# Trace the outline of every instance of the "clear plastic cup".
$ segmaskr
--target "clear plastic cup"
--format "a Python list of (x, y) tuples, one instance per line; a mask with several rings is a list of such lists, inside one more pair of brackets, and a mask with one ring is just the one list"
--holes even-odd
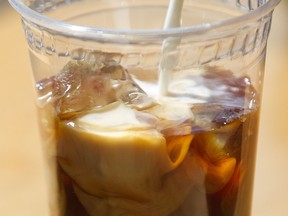
[[(189, 216), (246, 216), (250, 215), (260, 105), (263, 82), (266, 47), (273, 11), (279, 0), (185, 0), (182, 13), (181, 28), (162, 29), (169, 1), (162, 0), (9, 0), (13, 7), (21, 14), (23, 26), (29, 49), (37, 96), (37, 105), (46, 164), (51, 216)], [(164, 49), (173, 43), (172, 48)]]

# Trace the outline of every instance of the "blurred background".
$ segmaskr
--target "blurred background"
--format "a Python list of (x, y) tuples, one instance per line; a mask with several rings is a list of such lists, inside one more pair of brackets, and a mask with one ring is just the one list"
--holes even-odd
[[(41, 155), (34, 102), (34, 95), (29, 58), (19, 16), (8, 4), (7, 0), (0, 0), (0, 104), (0, 216), (48, 216), (45, 195), (44, 174)], [(283, 0), (275, 11), (268, 45), (265, 80), (261, 116), (261, 121), (256, 169), (252, 216), (288, 216), (288, 210), (288, 92), (288, 0)]]

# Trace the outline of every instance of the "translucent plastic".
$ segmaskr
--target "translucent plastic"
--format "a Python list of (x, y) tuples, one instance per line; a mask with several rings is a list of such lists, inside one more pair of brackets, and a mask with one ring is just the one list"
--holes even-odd
[[(263, 1), (243, 0), (185, 0), (182, 14), (181, 27), (162, 30), (169, 0), (88, 0), (82, 1), (52, 0), (9, 0), (22, 16), (23, 26), (28, 45), (35, 82), (40, 125), (46, 162), (51, 216), (189, 216), (246, 216), (250, 215), (259, 114), (263, 81), (266, 47), (274, 7), (278, 4), (278, 0)], [(170, 70), (165, 79), (165, 95), (160, 89), (159, 73), (164, 69)], [(163, 48), (172, 41), (174, 46), (164, 53)]]

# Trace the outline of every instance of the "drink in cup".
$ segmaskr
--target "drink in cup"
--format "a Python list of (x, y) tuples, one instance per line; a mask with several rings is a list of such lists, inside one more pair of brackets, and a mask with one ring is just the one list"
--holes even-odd
[(274, 7), (278, 4), (279, 0), (261, 1), (234, 1), (184, 0), (181, 15), (181, 26), (172, 26), (163, 29), (169, 1), (161, 0), (110, 1), (90, 0), (70, 1), (10, 0), (11, 4), (21, 13), (25, 35), (27, 39), (37, 95), (37, 105), (46, 164), (51, 216), (246, 216), (250, 215), (257, 136), (266, 47)]

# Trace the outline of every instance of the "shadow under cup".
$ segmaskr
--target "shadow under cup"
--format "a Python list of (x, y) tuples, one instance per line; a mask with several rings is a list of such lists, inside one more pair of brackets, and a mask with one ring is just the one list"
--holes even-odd
[(250, 216), (260, 103), (263, 81), (266, 45), (270, 29), (273, 10), (280, 1), (226, 0), (184, 0), (180, 28), (162, 29), (169, 1), (165, 0), (111, 0), (107, 1), (93, 0), (10, 0), (11, 5), (21, 14), (26, 39), (28, 44), (37, 97), (37, 103), (47, 177), (51, 216), (203, 216)]

